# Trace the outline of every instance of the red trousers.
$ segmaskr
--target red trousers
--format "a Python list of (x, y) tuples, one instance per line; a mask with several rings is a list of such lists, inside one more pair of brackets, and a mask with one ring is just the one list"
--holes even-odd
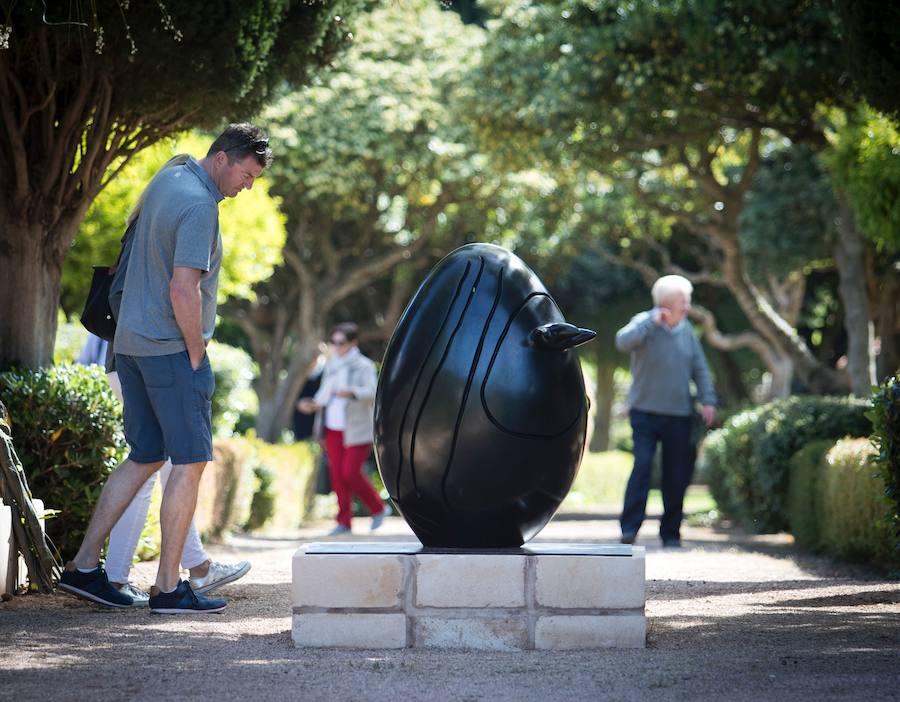
[(339, 509), (337, 519), (338, 524), (350, 527), (352, 515), (352, 495), (356, 495), (373, 516), (379, 514), (385, 509), (383, 502), (367, 478), (363, 475), (361, 470), (371, 450), (371, 443), (345, 447), (343, 443), (343, 432), (325, 428), (325, 446), (329, 463), (329, 469), (332, 487), (337, 497)]

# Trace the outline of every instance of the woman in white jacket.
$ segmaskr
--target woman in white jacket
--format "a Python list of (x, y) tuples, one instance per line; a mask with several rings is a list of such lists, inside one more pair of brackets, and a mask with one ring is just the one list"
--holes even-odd
[(330, 334), (331, 357), (325, 367), (320, 387), (313, 398), (300, 398), (297, 409), (308, 414), (317, 413), (314, 434), (324, 441), (329, 463), (331, 482), (338, 501), (337, 524), (329, 535), (339, 535), (351, 532), (352, 497), (355, 493), (372, 515), (372, 531), (380, 527), (387, 513), (386, 506), (367, 478), (362, 473), (362, 467), (372, 450), (374, 401), (377, 385), (377, 378), (374, 363), (360, 352), (358, 345), (358, 326), (348, 322), (337, 325)]

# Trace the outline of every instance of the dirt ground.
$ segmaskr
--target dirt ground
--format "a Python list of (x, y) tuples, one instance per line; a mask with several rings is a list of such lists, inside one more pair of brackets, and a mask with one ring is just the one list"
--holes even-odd
[[(648, 642), (644, 650), (502, 653), (407, 650), (393, 651), (297, 650), (291, 643), (290, 564), (294, 550), (303, 541), (320, 541), (331, 524), (321, 523), (295, 533), (264, 538), (239, 536), (209, 550), (219, 560), (250, 559), (254, 567), (244, 579), (221, 590), (231, 604), (222, 614), (188, 618), (151, 615), (146, 610), (108, 611), (64, 595), (19, 597), (0, 605), (0, 700), (126, 699), (133, 700), (516, 700), (694, 700), (702, 698), (736, 700), (900, 700), (900, 583), (868, 569), (796, 553), (787, 536), (750, 537), (730, 529), (684, 528), (685, 548), (678, 551), (660, 549), (652, 522), (645, 524), (640, 543), (647, 547)], [(537, 540), (610, 542), (618, 535), (611, 514), (553, 520)], [(390, 518), (377, 540), (413, 540), (400, 518)], [(146, 586), (153, 578), (155, 563), (137, 565), (133, 580)], [(355, 540), (370, 540), (366, 518), (355, 521)]]

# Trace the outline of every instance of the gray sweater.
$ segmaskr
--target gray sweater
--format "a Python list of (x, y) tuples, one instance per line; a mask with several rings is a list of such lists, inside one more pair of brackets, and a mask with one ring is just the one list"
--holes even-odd
[(699, 341), (694, 334), (691, 325), (685, 320), (670, 329), (653, 321), (652, 310), (635, 315), (628, 324), (616, 333), (616, 347), (622, 352), (630, 352), (633, 381), (628, 396), (628, 401), (631, 408), (654, 413), (688, 417), (693, 411), (690, 387), (691, 379), (695, 382), (700, 402), (705, 405), (715, 405), (717, 401), (706, 360)]

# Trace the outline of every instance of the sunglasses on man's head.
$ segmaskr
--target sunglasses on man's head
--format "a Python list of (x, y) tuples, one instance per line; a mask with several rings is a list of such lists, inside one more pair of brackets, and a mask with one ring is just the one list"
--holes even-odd
[(237, 144), (224, 150), (225, 152), (241, 148), (249, 148), (258, 155), (265, 155), (269, 145), (269, 139), (267, 137), (262, 139), (253, 139), (241, 144)]
[(330, 340), (331, 345), (338, 346), (342, 346), (346, 345), (350, 342), (349, 341), (345, 339), (334, 339), (334, 338)]

